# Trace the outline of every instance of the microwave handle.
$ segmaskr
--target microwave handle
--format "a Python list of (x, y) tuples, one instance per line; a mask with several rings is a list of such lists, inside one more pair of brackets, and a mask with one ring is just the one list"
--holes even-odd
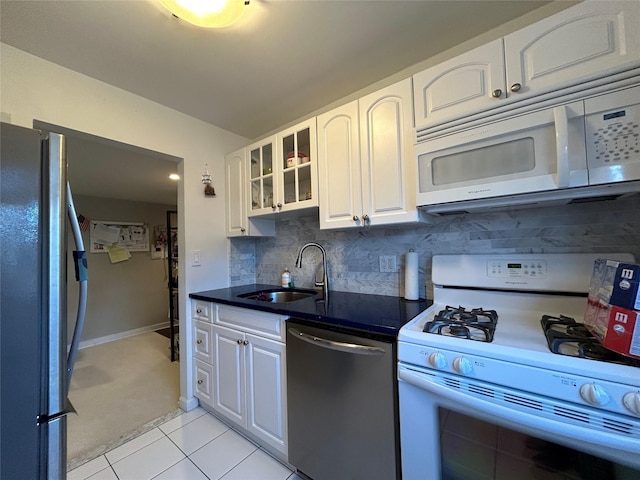
[(556, 183), (558, 188), (565, 188), (569, 187), (570, 171), (568, 145), (569, 140), (568, 133), (568, 118), (566, 106), (562, 105), (553, 109), (556, 139), (557, 172)]

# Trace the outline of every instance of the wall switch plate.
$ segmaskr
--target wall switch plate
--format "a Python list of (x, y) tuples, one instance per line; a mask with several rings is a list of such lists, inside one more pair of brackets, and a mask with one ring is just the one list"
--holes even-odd
[(390, 255), (386, 256), (379, 256), (380, 272), (387, 273), (392, 273), (397, 272), (396, 257), (397, 256)]
[(201, 265), (200, 250), (192, 250), (192, 266), (199, 266)]

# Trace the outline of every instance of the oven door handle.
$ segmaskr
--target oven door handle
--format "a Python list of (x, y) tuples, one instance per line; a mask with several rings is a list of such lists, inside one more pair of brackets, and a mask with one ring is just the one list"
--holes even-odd
[(341, 342), (325, 339), (317, 336), (304, 333), (290, 326), (289, 331), (293, 336), (307, 343), (323, 348), (354, 354), (374, 356), (381, 356), (385, 354), (385, 349), (352, 343)]
[(456, 403), (476, 412), (481, 412), (494, 419), (499, 419), (517, 424), (550, 434), (554, 437), (563, 437), (568, 439), (589, 438), (588, 443), (592, 444), (596, 450), (602, 445), (637, 455), (640, 454), (640, 443), (636, 437), (625, 438), (621, 436), (613, 435), (591, 429), (548, 419), (527, 413), (522, 411), (504, 407), (476, 397), (470, 396), (448, 388), (430, 380), (429, 375), (409, 369), (401, 365), (398, 369), (398, 380), (412, 384), (436, 396), (447, 400), (446, 406)]

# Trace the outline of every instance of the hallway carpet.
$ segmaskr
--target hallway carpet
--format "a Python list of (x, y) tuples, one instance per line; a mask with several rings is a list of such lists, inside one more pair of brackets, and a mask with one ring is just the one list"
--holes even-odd
[(179, 390), (179, 362), (170, 362), (168, 338), (154, 332), (149, 332), (86, 348), (79, 351), (72, 379), (69, 398), (77, 413), (68, 415), (67, 465), (70, 470), (96, 457), (128, 440), (181, 413), (178, 408)]

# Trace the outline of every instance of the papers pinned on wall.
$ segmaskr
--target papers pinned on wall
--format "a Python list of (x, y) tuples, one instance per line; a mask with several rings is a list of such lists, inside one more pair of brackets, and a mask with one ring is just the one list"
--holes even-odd
[(91, 249), (91, 253), (108, 253), (111, 263), (121, 262), (131, 258), (131, 252), (136, 252), (149, 251), (149, 228), (145, 223), (101, 221), (91, 221), (90, 235)]

